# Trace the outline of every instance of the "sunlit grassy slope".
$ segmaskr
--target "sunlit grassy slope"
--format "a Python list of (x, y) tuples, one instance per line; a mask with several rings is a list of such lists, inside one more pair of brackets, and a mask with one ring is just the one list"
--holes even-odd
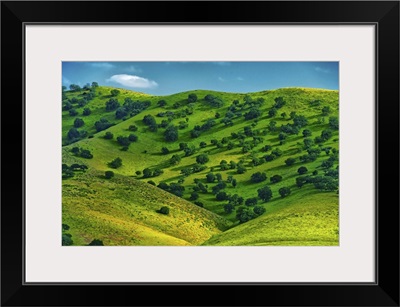
[(248, 246), (279, 245), (283, 245), (287, 246), (291, 245), (302, 246), (315, 245), (326, 246), (339, 244), (338, 236), (339, 232), (338, 200), (336, 195), (331, 193), (319, 192), (315, 192), (308, 188), (302, 188), (305, 190), (298, 193), (296, 197), (278, 200), (269, 204), (267, 212), (261, 216), (248, 222), (235, 227), (223, 233), (215, 235), (210, 239), (203, 243), (203, 245)]
[[(62, 209), (63, 223), (71, 227), (69, 232), (72, 236), (75, 245), (86, 245), (96, 238), (103, 241), (104, 245), (198, 245), (213, 235), (219, 233), (227, 227), (224, 219), (213, 213), (167, 192), (161, 190), (149, 184), (122, 176), (117, 176), (110, 180), (104, 179), (101, 173), (93, 171), (88, 171), (63, 182), (63, 205)], [(156, 212), (162, 205), (170, 208), (169, 215), (164, 215)]]
[[(170, 245), (195, 244), (236, 245), (338, 245), (338, 196), (336, 192), (321, 192), (309, 185), (299, 189), (294, 182), (299, 175), (297, 171), (300, 166), (306, 166), (310, 175), (313, 170), (323, 174), (321, 163), (330, 157), (323, 151), (315, 161), (303, 163), (298, 160), (305, 152), (302, 133), (288, 136), (282, 145), (276, 132), (270, 132), (268, 128), (271, 121), (276, 121), (276, 127), (293, 123), (289, 116), (291, 112), (305, 116), (308, 122), (305, 128), (312, 132), (311, 140), (320, 135), (322, 131), (329, 128), (328, 121), (329, 116), (338, 116), (338, 91), (303, 88), (286, 88), (253, 93), (228, 93), (205, 90), (197, 90), (166, 96), (154, 96), (124, 90), (116, 97), (122, 105), (125, 98), (151, 102), (151, 106), (136, 116), (123, 120), (116, 120), (115, 112), (106, 112), (105, 103), (110, 97), (110, 87), (99, 87), (93, 100), (84, 107), (92, 108), (92, 114), (86, 117), (81, 115), (83, 108), (77, 107), (79, 116), (70, 116), (67, 111), (63, 111), (63, 140), (77, 117), (84, 119), (85, 125), (78, 130), (87, 130), (92, 136), (63, 147), (63, 163), (71, 164), (75, 161), (88, 165), (89, 171), (85, 174), (63, 181), (63, 223), (70, 225), (75, 245), (85, 244), (95, 237), (103, 236), (105, 245)], [(208, 186), (208, 193), (199, 193), (199, 200), (207, 210), (189, 207), (213, 215), (207, 216), (219, 226), (204, 232), (204, 228), (193, 228), (193, 232), (202, 230), (198, 238), (191, 233), (188, 238), (161, 230), (157, 231), (146, 223), (154, 219), (156, 224), (166, 219), (174, 230), (181, 224), (181, 220), (154, 213), (169, 196), (170, 204), (181, 201), (187, 205), (196, 180)], [(239, 225), (234, 213), (225, 213), (223, 206), (226, 202), (217, 201), (211, 190), (218, 182), (207, 183), (205, 175), (211, 171), (221, 174), (223, 182), (231, 175), (238, 181), (235, 188), (229, 182), (224, 190), (230, 195), (237, 194), (245, 199), (257, 196), (257, 189), (267, 185), (272, 189), (273, 199), (265, 204), (260, 199), (257, 204), (266, 207), (266, 213), (251, 221)], [(175, 142), (166, 142), (163, 135), (165, 128), (159, 128), (157, 132), (150, 132), (142, 120), (145, 115), (153, 115), (159, 125), (164, 118), (156, 116), (161, 112), (180, 112), (192, 107), (193, 113), (172, 119), (171, 124), (176, 125), (183, 121), (189, 126), (179, 130), (179, 139)], [(221, 121), (234, 99), (242, 103), (247, 94), (253, 99), (263, 98), (264, 102), (260, 108), (262, 115), (256, 121), (235, 117), (231, 126), (224, 125)], [(132, 205), (136, 200), (138, 192), (131, 197), (123, 196), (122, 186), (137, 186), (139, 191), (151, 189), (153, 197), (153, 205), (143, 225)], [(243, 152), (239, 140), (232, 137), (232, 133), (243, 132), (245, 127), (251, 125), (255, 135), (262, 137), (262, 141), (247, 152)], [(155, 187), (144, 183), (150, 180), (157, 185), (161, 182), (171, 183), (180, 180), (185, 188), (182, 200)], [(203, 171), (183, 177), (180, 170), (195, 165), (198, 154), (207, 153), (210, 159)], [(130, 145), (128, 151), (123, 151), (115, 139), (119, 136), (128, 136), (130, 125), (136, 125), (139, 129), (133, 133), (138, 136), (138, 141)], [(110, 169), (108, 163), (118, 157), (122, 158), (122, 167), (112, 170), (118, 175), (110, 181), (101, 178), (101, 174)], [(217, 124), (197, 138), (190, 137), (190, 132), (197, 125), (201, 125), (213, 118)], [(239, 175), (236, 169), (221, 170), (220, 165), (221, 160), (238, 162), (242, 160), (247, 171)], [(266, 145), (271, 145), (273, 149), (279, 148), (283, 154), (272, 161), (265, 162), (264, 157), (267, 153), (261, 149)], [(333, 135), (321, 145), (314, 144), (314, 148), (328, 147), (339, 149), (338, 131), (332, 131)], [(75, 146), (92, 151), (93, 159), (74, 158), (70, 150)], [(221, 108), (211, 108), (203, 98), (209, 93), (225, 101)], [(101, 118), (105, 118), (114, 123), (112, 127), (97, 133), (92, 125)], [(273, 118), (268, 115), (276, 97), (283, 97), (286, 103)], [(146, 168), (163, 170), (163, 175), (149, 178), (134, 174)], [(179, 147), (182, 142), (194, 145), (196, 150), (195, 154), (186, 157)], [(254, 172), (265, 172), (268, 178), (265, 182), (253, 183), (249, 180)], [(220, 149), (212, 144), (212, 140), (221, 141), (224, 137), (235, 145), (230, 150), (225, 143)], [(81, 189), (92, 190), (92, 198), (83, 195), (79, 201), (73, 192)], [(278, 192), (281, 187), (290, 187), (292, 194), (282, 199)], [(173, 154), (178, 154), (182, 159), (178, 165), (171, 165), (169, 161)], [(119, 208), (117, 216), (123, 211), (124, 221), (114, 218), (110, 208)], [(189, 104), (186, 99), (191, 92), (199, 97), (195, 103)], [(230, 221), (234, 227), (224, 233), (219, 233), (226, 225), (223, 219)], [(97, 207), (95, 211), (84, 210), (84, 200)], [(282, 182), (271, 184), (270, 179), (275, 174), (283, 177)], [(322, 108), (327, 106), (331, 109), (328, 117), (321, 114)], [(289, 167), (284, 163), (287, 158), (295, 158), (296, 162)], [(105, 132), (110, 132), (115, 136), (111, 141), (104, 138)], [(93, 196), (100, 194), (107, 206), (99, 205), (99, 198)], [(254, 165), (251, 160), (255, 157), (263, 162), (259, 165)], [(162, 147), (167, 147), (170, 152), (164, 156), (161, 152)], [(168, 105), (161, 107), (156, 103), (164, 99)], [(113, 234), (113, 227), (119, 228), (119, 235)], [(83, 95), (69, 92), (66, 97)], [(198, 145), (202, 142), (207, 143), (203, 149)], [(190, 217), (186, 223), (192, 223)], [(250, 136), (245, 141), (252, 140)]]

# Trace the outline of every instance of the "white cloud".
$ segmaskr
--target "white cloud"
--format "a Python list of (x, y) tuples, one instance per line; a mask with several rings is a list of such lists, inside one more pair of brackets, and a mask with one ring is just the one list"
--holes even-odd
[(330, 70), (329, 69), (325, 69), (317, 66), (316, 68), (315, 66), (315, 71), (325, 73), (330, 73)]
[(102, 62), (92, 62), (94, 63), (89, 63), (90, 66), (94, 68), (97, 68), (110, 69), (116, 66), (110, 63)]
[(133, 88), (154, 88), (158, 86), (158, 84), (154, 81), (134, 75), (122, 74), (117, 74), (119, 75), (114, 75), (110, 77), (110, 78), (105, 81), (110, 82), (114, 82), (122, 85), (125, 86)]
[(218, 77), (218, 80), (222, 82), (226, 81), (225, 80), (224, 78), (220, 77)]
[(244, 81), (244, 78), (240, 77), (237, 77), (236, 80), (240, 81)]

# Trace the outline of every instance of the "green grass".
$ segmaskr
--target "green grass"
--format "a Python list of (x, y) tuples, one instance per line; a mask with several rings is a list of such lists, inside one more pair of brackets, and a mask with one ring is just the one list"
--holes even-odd
[[(257, 189), (269, 184), (273, 192), (272, 202), (264, 204), (259, 199), (259, 205), (265, 206), (267, 212), (259, 218), (233, 228), (225, 233), (228, 234), (235, 234), (235, 230), (238, 229), (238, 237), (246, 233), (249, 236), (249, 244), (296, 245), (296, 242), (303, 242), (305, 246), (320, 243), (323, 245), (337, 244), (337, 236), (320, 236), (310, 230), (310, 235), (303, 240), (295, 240), (289, 235), (292, 231), (296, 233), (299, 227), (297, 220), (302, 221), (302, 228), (311, 223), (312, 216), (323, 224), (326, 219), (331, 222), (337, 218), (334, 215), (314, 215), (320, 208), (314, 197), (321, 198), (321, 204), (329, 203), (333, 210), (338, 208), (337, 192), (320, 192), (309, 185), (300, 189), (295, 186), (295, 180), (298, 175), (297, 170), (302, 165), (306, 166), (310, 173), (316, 169), (320, 174), (324, 173), (320, 163), (330, 157), (323, 152), (315, 162), (302, 163), (298, 161), (292, 166), (286, 166), (284, 161), (289, 157), (297, 158), (306, 153), (303, 147), (303, 134), (289, 136), (283, 145), (279, 145), (278, 133), (269, 132), (267, 128), (271, 119), (277, 122), (277, 126), (293, 122), (289, 118), (289, 113), (295, 111), (297, 115), (304, 115), (309, 120), (306, 128), (312, 131), (312, 139), (328, 128), (328, 116), (324, 117), (325, 122), (321, 123), (321, 111), (324, 106), (329, 106), (331, 110), (330, 116), (338, 116), (338, 91), (322, 90), (321, 89), (290, 88), (259, 92), (249, 94), (253, 99), (262, 98), (265, 100), (261, 108), (263, 114), (253, 129), (265, 140), (256, 146), (250, 152), (243, 154), (237, 140), (232, 139), (231, 134), (243, 131), (243, 128), (252, 124), (255, 120), (245, 121), (243, 117), (233, 120), (234, 125), (227, 127), (220, 122), (233, 100), (237, 99), (242, 103), (246, 93), (226, 93), (201, 90), (175, 94), (170, 96), (151, 96), (121, 89), (121, 93), (117, 98), (122, 105), (124, 98), (129, 97), (134, 100), (148, 100), (152, 102), (150, 107), (139, 114), (124, 121), (115, 119), (114, 112), (105, 112), (105, 103), (110, 98), (108, 94), (112, 88), (98, 87), (95, 98), (86, 106), (92, 109), (92, 114), (87, 117), (77, 116), (85, 120), (85, 126), (81, 128), (93, 134), (93, 138), (87, 138), (63, 147), (63, 163), (71, 164), (75, 160), (88, 165), (89, 169), (103, 174), (110, 169), (107, 164), (117, 157), (122, 158), (123, 166), (113, 171), (118, 175), (119, 180), (129, 180), (129, 182), (153, 180), (157, 184), (164, 181), (169, 183), (183, 178), (185, 187), (184, 199), (188, 200), (194, 186), (194, 179), (199, 179), (206, 184), (205, 175), (212, 170), (214, 173), (220, 173), (225, 181), (230, 174), (239, 182), (235, 189), (229, 182), (225, 190), (228, 194), (238, 194), (245, 199), (257, 196)], [(159, 112), (172, 111), (175, 112), (187, 108), (187, 97), (189, 93), (196, 93), (198, 101), (193, 104), (193, 113), (182, 118), (175, 118), (171, 123), (177, 125), (188, 118), (188, 127), (179, 131), (179, 140), (171, 143), (164, 141), (163, 133), (165, 129), (159, 128), (157, 132), (149, 132), (142, 119), (149, 114), (155, 116), (158, 124), (164, 119), (156, 116)], [(271, 214), (278, 214), (281, 209), (283, 214), (288, 210), (294, 211), (309, 210), (309, 215), (303, 214), (295, 219), (285, 218), (283, 220), (286, 225), (280, 233), (281, 239), (266, 240), (267, 243), (257, 243), (248, 230), (239, 235), (239, 230), (256, 224), (256, 221), (266, 219), (268, 215), (272, 220), (275, 218)], [(219, 202), (211, 192), (211, 189), (216, 183), (208, 183), (208, 194), (199, 193), (200, 199), (209, 213), (212, 212), (230, 221), (236, 226), (238, 223), (234, 213), (226, 214), (222, 207), (227, 201)], [(270, 145), (283, 151), (283, 156), (257, 166), (251, 166), (251, 155), (262, 158), (266, 153), (261, 151), (262, 146)], [(206, 170), (183, 177), (180, 169), (191, 166), (196, 163), (195, 160), (200, 153), (208, 153), (210, 160), (206, 165)], [(133, 133), (138, 136), (138, 142), (132, 143), (127, 151), (122, 151), (121, 146), (116, 141), (117, 136), (128, 136), (131, 132), (128, 127), (134, 124), (140, 129)], [(219, 165), (221, 160), (237, 162), (242, 159), (247, 169), (246, 173), (237, 175), (236, 170), (221, 171)], [(190, 132), (195, 125), (202, 125), (207, 119), (214, 119), (218, 124), (200, 135), (200, 138), (190, 138)], [(90, 150), (95, 157), (89, 160), (72, 157), (71, 148), (77, 146)], [(268, 111), (274, 103), (274, 98), (282, 96), (287, 104), (279, 110), (275, 118), (268, 118)], [(96, 133), (93, 126), (102, 116), (117, 124), (104, 131)], [(157, 177), (143, 179), (142, 176), (134, 175), (145, 168), (160, 168), (165, 172)], [(224, 102), (224, 106), (217, 109), (210, 108), (203, 98), (208, 94), (220, 97)], [(221, 150), (210, 144), (212, 139), (221, 140), (224, 137), (235, 143), (234, 149), (226, 150), (226, 143)], [(183, 152), (179, 151), (179, 143), (185, 142), (196, 146), (196, 154), (184, 158)], [(73, 124), (74, 118), (63, 112), (63, 139)], [(252, 174), (259, 171), (266, 172), (268, 180), (255, 184), (249, 181)], [(333, 137), (324, 143), (322, 147), (328, 146), (339, 149), (338, 131), (333, 131)], [(110, 238), (107, 243), (119, 242), (127, 245), (146, 245), (134, 240)], [(291, 187), (292, 194), (281, 200), (278, 191), (281, 187)], [(182, 157), (181, 163), (175, 166), (170, 165), (169, 160), (173, 154), (179, 154)], [(283, 177), (282, 182), (271, 184), (269, 178), (277, 174)], [(63, 180), (63, 192), (67, 181), (75, 182), (79, 184), (86, 178), (83, 174), (79, 179)], [(102, 138), (108, 130), (115, 135), (113, 141)], [(158, 107), (157, 102), (162, 99), (167, 101), (167, 107)], [(100, 191), (103, 185), (110, 183), (103, 180), (93, 190)], [(161, 148), (166, 146), (171, 152), (167, 155), (161, 155)], [(109, 201), (110, 203), (119, 203), (121, 208), (131, 202)], [(311, 106), (310, 101), (321, 100), (320, 106)], [(233, 245), (237, 245), (234, 239), (221, 239), (221, 242), (232, 242)], [(176, 101), (183, 105), (176, 110), (172, 106)], [(152, 236), (155, 234), (147, 228), (142, 231)], [(207, 142), (206, 148), (199, 148), (200, 142)], [(88, 237), (82, 241), (77, 240), (80, 245), (91, 239)], [(99, 222), (98, 231), (107, 226)], [(117, 224), (121, 222), (112, 220), (107, 225)], [(216, 112), (222, 114), (220, 119), (215, 119)], [(288, 115), (283, 119), (280, 115), (284, 112)], [(216, 235), (215, 238), (224, 238), (223, 234)], [(84, 231), (75, 235), (82, 238)], [(122, 223), (121, 229), (130, 227)], [(113, 192), (107, 192), (112, 200)], [(77, 94), (68, 92), (67, 97)], [(85, 179), (89, 185), (92, 178)], [(154, 242), (147, 238), (143, 242)], [(82, 220), (75, 225), (85, 224)], [(79, 210), (68, 216), (78, 214)], [(271, 208), (280, 208), (273, 212)], [(63, 208), (64, 208), (64, 195), (63, 195)]]
[[(117, 245), (121, 246), (130, 245), (198, 245), (213, 235), (227, 229), (228, 225), (223, 218), (182, 199), (161, 190), (149, 184), (122, 176), (117, 176), (108, 180), (100, 173), (96, 171), (89, 171), (63, 181), (63, 198), (62, 217), (63, 223), (71, 227), (69, 232), (72, 236), (75, 245), (86, 245), (96, 238), (102, 240), (105, 245)], [(169, 214), (165, 215), (155, 212), (163, 206), (171, 208)]]
[(232, 228), (224, 233), (215, 235), (210, 239), (202, 244), (206, 245), (242, 246), (291, 245), (300, 246), (321, 245), (326, 246), (339, 245), (338, 196), (331, 193), (320, 192), (316, 193), (312, 189), (303, 187), (295, 197), (290, 197), (272, 202), (266, 204), (267, 212), (258, 218)]

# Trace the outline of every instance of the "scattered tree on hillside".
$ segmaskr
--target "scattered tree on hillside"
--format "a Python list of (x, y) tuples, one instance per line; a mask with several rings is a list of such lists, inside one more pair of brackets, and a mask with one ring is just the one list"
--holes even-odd
[(173, 125), (169, 125), (166, 129), (164, 133), (164, 137), (167, 142), (173, 142), (178, 140), (178, 131), (177, 127)]
[(309, 178), (308, 176), (304, 176), (302, 177), (297, 177), (296, 179), (296, 183), (297, 187), (301, 188), (302, 187), (307, 183), (309, 183)]
[(266, 174), (264, 173), (258, 172), (251, 174), (251, 182), (256, 183), (258, 183), (266, 180), (267, 178)]
[(128, 138), (130, 142), (137, 142), (138, 140), (138, 136), (134, 134), (130, 133), (132, 134), (129, 134)]
[(221, 171), (224, 171), (229, 169), (230, 168), (226, 160), (221, 160), (220, 163), (220, 167)]
[(138, 130), (138, 127), (135, 125), (130, 125), (128, 129), (129, 131), (133, 131), (134, 132)]
[(290, 188), (286, 187), (283, 187), (279, 189), (279, 193), (282, 198), (283, 198), (289, 195), (291, 192)]
[(206, 176), (206, 178), (207, 182), (211, 183), (215, 181), (216, 179), (215, 174), (213, 173), (208, 173)]
[(169, 149), (166, 147), (162, 147), (161, 151), (163, 155), (166, 155), (170, 153)]
[(271, 183), (276, 183), (282, 181), (282, 176), (278, 175), (275, 175), (271, 177), (270, 178)]
[(80, 137), (80, 133), (76, 128), (72, 128), (68, 131), (67, 135), (68, 139), (72, 141), (72, 140), (79, 139)]
[(286, 103), (283, 98), (284, 97), (276, 97), (274, 100), (275, 102), (273, 107), (277, 109), (279, 109), (283, 107)]
[(268, 112), (269, 117), (271, 118), (275, 116), (276, 116), (277, 113), (277, 109), (275, 108), (271, 108)]
[(244, 116), (245, 120), (250, 120), (255, 119), (261, 116), (262, 113), (261, 112), (258, 108), (252, 108), (248, 111), (250, 112), (245, 113)]
[(95, 239), (91, 241), (88, 245), (89, 246), (104, 246), (103, 242), (102, 241), (98, 239)]
[(237, 185), (237, 180), (236, 179), (232, 179), (232, 186), (235, 188)]
[(255, 206), (257, 203), (257, 197), (254, 197), (246, 199), (245, 204), (247, 206)]
[(293, 119), (293, 125), (299, 128), (301, 128), (307, 126), (308, 122), (307, 118), (305, 116), (301, 115), (296, 115)]
[(69, 246), (73, 245), (72, 235), (67, 233), (63, 233), (65, 234), (62, 234), (62, 246)]
[(269, 122), (268, 128), (270, 132), (275, 132), (277, 130), (276, 125), (277, 124), (276, 121), (272, 120)]
[(116, 96), (120, 94), (120, 91), (116, 89), (114, 89), (110, 91), (111, 96), (115, 97)]
[(308, 172), (308, 169), (304, 166), (302, 166), (298, 168), (298, 171), (297, 169), (298, 174), (302, 175)]
[(293, 165), (296, 161), (296, 159), (294, 158), (289, 158), (285, 160), (285, 164), (288, 166), (289, 166)]
[(236, 217), (239, 221), (240, 223), (244, 223), (256, 217), (256, 215), (252, 209), (247, 207), (242, 207), (239, 207), (236, 213)]
[(237, 172), (238, 174), (242, 174), (246, 172), (247, 170), (245, 166), (244, 167), (243, 163), (238, 163), (237, 166)]
[(192, 93), (188, 95), (188, 102), (191, 103), (196, 102), (197, 100), (197, 95), (193, 93)]
[(106, 179), (110, 179), (114, 177), (114, 172), (112, 171), (105, 171), (105, 177)]
[(76, 118), (74, 121), (74, 126), (75, 128), (79, 128), (83, 126), (84, 125), (84, 121), (80, 118)]
[(167, 102), (164, 100), (159, 100), (161, 101), (157, 101), (159, 102), (157, 103), (159, 107), (163, 107), (166, 106)]
[(153, 176), (153, 172), (148, 168), (145, 168), (143, 171), (143, 178), (148, 178)]
[(332, 131), (328, 129), (326, 129), (321, 132), (321, 137), (323, 141), (325, 141), (331, 138), (332, 136)]
[(101, 118), (100, 120), (95, 122), (95, 128), (97, 132), (99, 132), (107, 129), (113, 125), (113, 123), (111, 123), (105, 118)]
[(235, 208), (233, 204), (229, 203), (227, 204), (225, 204), (224, 207), (224, 212), (228, 214), (232, 213), (233, 212)]
[(198, 206), (200, 207), (204, 207), (204, 204), (202, 202), (198, 201), (194, 201), (193, 203)]
[(333, 130), (338, 130), (339, 128), (339, 121), (337, 117), (330, 117), (329, 120), (329, 127)]
[(91, 109), (89, 108), (84, 108), (82, 114), (84, 116), (89, 116), (91, 113)]
[(128, 112), (126, 108), (124, 107), (121, 107), (117, 108), (117, 109), (115, 113), (115, 117), (118, 119), (123, 119), (128, 116)]
[(222, 107), (224, 103), (223, 102), (221, 98), (213, 96), (214, 95), (209, 94), (204, 97), (204, 99), (207, 103), (208, 102), (211, 107), (218, 108)]
[(154, 126), (156, 125), (156, 121), (155, 117), (149, 114), (150, 115), (145, 115), (142, 120), (145, 125), (150, 126)]
[(304, 129), (302, 132), (303, 137), (305, 137), (306, 138), (311, 136), (312, 134), (312, 132), (308, 129)]
[(105, 139), (113, 139), (114, 135), (110, 132), (106, 132), (104, 136)]
[(78, 115), (78, 111), (77, 110), (72, 108), (72, 109), (69, 110), (69, 114), (72, 118), (73, 117)]
[(63, 105), (62, 110), (63, 111), (67, 111), (73, 108), (73, 105), (68, 101)]
[(128, 137), (120, 136), (117, 137), (117, 142), (122, 146), (124, 146), (129, 147), (130, 143), (131, 143)]
[(112, 161), (108, 163), (108, 166), (115, 169), (121, 167), (122, 165), (122, 159), (118, 157), (119, 158), (117, 158)]
[(92, 159), (93, 157), (93, 156), (90, 150), (85, 149), (81, 149), (79, 155), (81, 157), (87, 159)]
[(264, 187), (257, 190), (258, 194), (258, 197), (264, 201), (264, 202), (268, 202), (272, 197), (272, 190), (267, 186)]
[(200, 154), (200, 155), (196, 157), (196, 162), (202, 164), (204, 164), (208, 162), (209, 160), (209, 158), (207, 154)]
[(226, 186), (227, 186), (225, 182), (221, 181), (222, 182), (218, 182), (218, 184), (212, 188), (212, 193), (215, 195), (222, 190), (226, 188)]
[(327, 191), (334, 191), (338, 189), (338, 180), (329, 176), (318, 176), (313, 179), (313, 183), (315, 187), (316, 188), (320, 190)]
[(199, 198), (199, 194), (196, 192), (192, 192), (190, 198), (191, 201), (194, 201), (198, 199)]
[(189, 143), (188, 145), (187, 143), (187, 147), (183, 149), (183, 150), (185, 154), (185, 156), (190, 156), (194, 154), (196, 150), (196, 149), (194, 145)]
[(309, 149), (310, 148), (314, 145), (314, 141), (313, 140), (309, 138), (305, 138), (303, 141), (305, 149)]
[(270, 145), (265, 145), (261, 150), (265, 152), (267, 152), (271, 150), (272, 148), (272, 146)]
[(71, 91), (76, 92), (81, 91), (81, 87), (80, 86), (75, 84), (71, 84), (69, 87)]
[(322, 109), (322, 115), (324, 116), (328, 116), (331, 112), (330, 107), (328, 106), (324, 106)]
[(181, 157), (179, 155), (175, 154), (170, 158), (170, 163), (173, 165), (179, 164), (181, 160)]
[(153, 173), (153, 177), (159, 176), (163, 174), (165, 172), (161, 169), (158, 168), (154, 169)]
[(334, 164), (334, 163), (335, 162), (330, 159), (327, 160), (322, 162), (321, 167), (325, 169), (331, 168)]
[(120, 106), (120, 105), (117, 99), (113, 98), (109, 99), (106, 103), (106, 111), (113, 111), (119, 108)]
[(278, 148), (277, 148), (273, 150), (272, 149), (271, 154), (272, 154), (276, 156), (277, 157), (283, 156), (281, 155), (283, 154), (282, 150), (281, 150)]
[(254, 206), (253, 211), (257, 216), (259, 216), (266, 212), (266, 209), (262, 206)]
[(229, 198), (228, 194), (224, 191), (221, 191), (216, 194), (216, 199), (219, 201), (223, 201), (228, 199)]

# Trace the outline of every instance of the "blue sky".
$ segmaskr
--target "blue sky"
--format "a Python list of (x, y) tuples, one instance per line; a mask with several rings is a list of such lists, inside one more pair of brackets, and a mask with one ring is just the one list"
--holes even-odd
[(339, 78), (338, 74), (339, 62), (62, 62), (62, 84), (68, 87), (71, 84), (77, 84), (81, 86), (95, 81), (102, 85), (124, 88), (156, 95), (164, 95), (197, 89), (203, 89), (230, 92), (238, 92), (245, 93), (287, 87), (305, 87), (331, 89), (337, 90), (339, 86)]

